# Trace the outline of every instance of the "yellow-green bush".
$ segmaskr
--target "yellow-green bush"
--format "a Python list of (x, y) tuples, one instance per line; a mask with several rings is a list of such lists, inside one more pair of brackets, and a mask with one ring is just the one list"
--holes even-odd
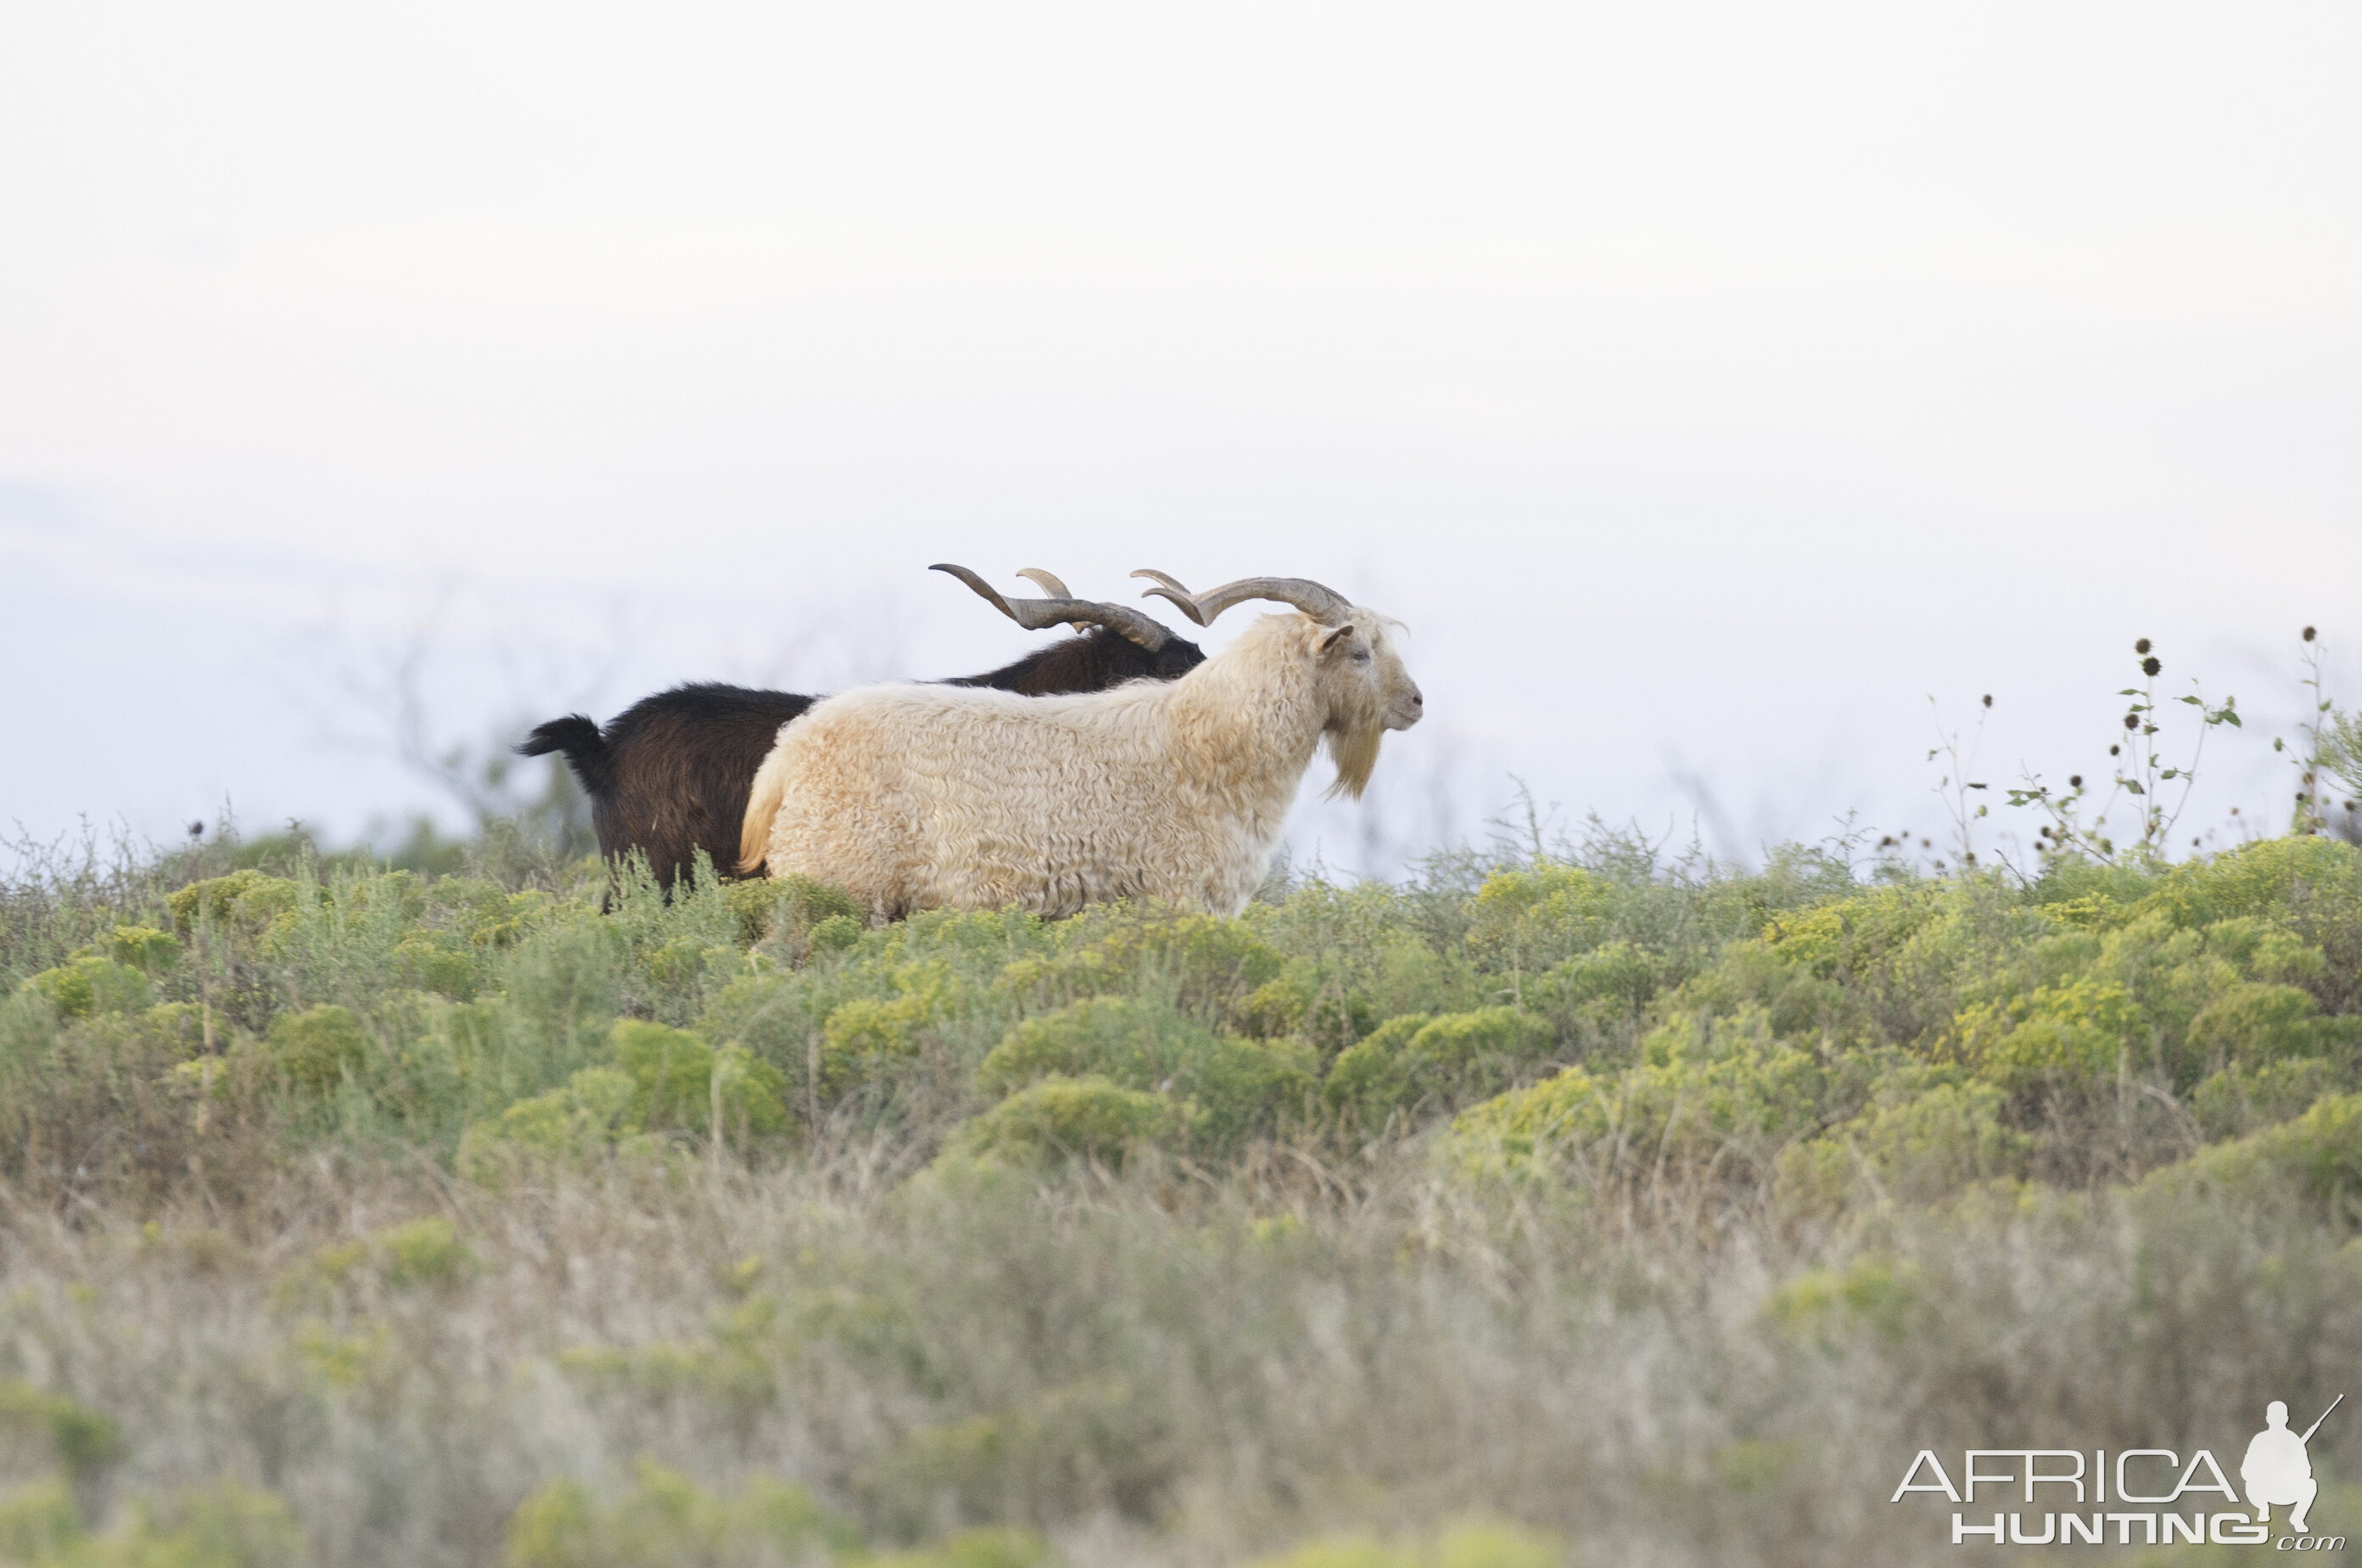
[(781, 1132), (786, 1122), (785, 1079), (778, 1071), (734, 1043), (716, 1049), (690, 1032), (626, 1019), (614, 1025), (612, 1040), (617, 1066), (631, 1078), (634, 1093), (622, 1122), (629, 1132), (678, 1128), (708, 1131), (717, 1104), (725, 1127), (753, 1135)]
[(1851, 1084), (1818, 1056), (1776, 1038), (1760, 1010), (1728, 1018), (1676, 1020), (1649, 1036), (1641, 1061), (1618, 1071), (1572, 1067), (1529, 1088), (1510, 1091), (1462, 1111), (1453, 1121), (1445, 1157), (1463, 1169), (1533, 1175), (1571, 1164), (1608, 1179), (1741, 1181), (1768, 1175), (1782, 1148), (1825, 1120), (1828, 1104)]
[(1057, 1561), (1045, 1541), (1034, 1532), (1020, 1529), (986, 1527), (955, 1532), (931, 1546), (862, 1560), (862, 1568), (1048, 1568)]
[(53, 1469), (72, 1479), (83, 1479), (126, 1454), (116, 1422), (63, 1396), (45, 1394), (23, 1383), (0, 1378), (0, 1473), (38, 1474)]
[(596, 1066), (577, 1070), (563, 1088), (510, 1104), (497, 1118), (474, 1123), (462, 1141), (458, 1160), (462, 1172), (480, 1179), (497, 1180), (502, 1154), (512, 1152), (550, 1159), (594, 1157), (612, 1152), (617, 1142), (633, 1135), (624, 1120), (638, 1090), (629, 1075), (614, 1067)]
[(71, 1485), (61, 1478), (50, 1479), (0, 1487), (0, 1562), (14, 1564), (50, 1564), (66, 1561), (68, 1551), (81, 1548), (83, 1539), (81, 1516)]
[(1549, 1021), (1507, 1006), (1434, 1017), (1418, 1013), (1392, 1019), (1337, 1057), (1327, 1077), (1323, 1092), (1330, 1107), (1352, 1116), (1369, 1132), (1502, 1092), (1549, 1057), (1556, 1043)]
[(2362, 1094), (2348, 1093), (2323, 1098), (2293, 1121), (2207, 1148), (2187, 1161), (2155, 1172), (2145, 1184), (2150, 1190), (2171, 1193), (2209, 1187), (2248, 1198), (2276, 1191), (2291, 1193), (2317, 1202), (2337, 1202), (2351, 1208), (2362, 1195)]
[(977, 1086), (988, 1095), (1004, 1096), (1047, 1077), (1101, 1079), (1130, 1089), (1156, 1093), (1174, 1101), (1193, 1153), (1227, 1155), (1251, 1137), (1269, 1134), (1301, 1116), (1315, 1088), (1315, 1060), (1309, 1049), (1287, 1041), (1253, 1041), (1225, 1035), (1154, 1000), (1120, 997), (1088, 998), (1017, 1024), (986, 1057), (977, 1072)]
[(1793, 1211), (1836, 1214), (1860, 1197), (1909, 1203), (1936, 1203), (1978, 1183), (2021, 1178), (2027, 1167), (2034, 1139), (2005, 1125), (2006, 1096), (1991, 1083), (1950, 1081), (1933, 1075), (1915, 1083), (1905, 1077), (1894, 1096), (1819, 1136), (1783, 1150), (1779, 1168), (1780, 1197)]
[(1083, 1159), (1118, 1166), (1133, 1148), (1172, 1140), (1183, 1123), (1179, 1107), (1160, 1095), (1125, 1088), (1102, 1077), (1073, 1078), (1055, 1077), (1040, 1080), (1007, 1098), (963, 1127), (958, 1143), (962, 1152), (976, 1157), (1029, 1164), (1065, 1159)]
[(455, 1223), (438, 1215), (390, 1226), (365, 1237), (326, 1247), (283, 1274), (274, 1287), (274, 1297), (282, 1307), (323, 1306), (331, 1293), (365, 1270), (390, 1289), (440, 1288), (459, 1283), (475, 1268), (475, 1255), (459, 1239)]
[(491, 1173), (502, 1149), (557, 1159), (602, 1156), (627, 1140), (673, 1131), (739, 1141), (782, 1132), (789, 1121), (784, 1076), (735, 1043), (716, 1049), (690, 1032), (625, 1019), (610, 1031), (609, 1053), (614, 1065), (579, 1068), (563, 1087), (522, 1099), (469, 1128), (462, 1152), (467, 1167)]
[(0, 1502), (0, 1551), (29, 1568), (289, 1568), (305, 1556), (304, 1535), (280, 1496), (226, 1479), (208, 1486), (189, 1487), (132, 1499), (120, 1524), (101, 1533), (87, 1533), (70, 1496), (61, 1487), (38, 1488)]
[(1447, 1529), (1430, 1540), (1387, 1542), (1367, 1534), (1324, 1537), (1282, 1553), (1257, 1559), (1253, 1568), (1559, 1568), (1565, 1561), (1565, 1547), (1553, 1536), (1512, 1526), (1467, 1522)]
[(1089, 911), (1057, 931), (1054, 953), (1015, 960), (1003, 973), (1002, 988), (1040, 1006), (1151, 987), (1168, 991), (1184, 1010), (1234, 1010), (1246, 997), (1280, 974), (1286, 960), (1244, 922), (1199, 914), (1142, 909)]
[(504, 1562), (513, 1568), (780, 1568), (847, 1560), (857, 1552), (858, 1538), (848, 1527), (830, 1517), (801, 1487), (756, 1475), (733, 1494), (715, 1494), (678, 1472), (645, 1460), (635, 1465), (630, 1484), (603, 1496), (579, 1480), (560, 1479), (543, 1484), (520, 1504), (507, 1525)]
[(87, 955), (28, 977), (21, 989), (42, 997), (65, 1019), (84, 1019), (100, 1013), (119, 1014), (144, 1010), (154, 1003), (154, 993), (147, 977), (138, 970), (102, 955)]
[(1171, 1474), (1162, 1456), (1169, 1422), (1155, 1402), (1120, 1377), (1091, 1376), (1059, 1381), (985, 1411), (921, 1426), (855, 1478), (856, 1491), (872, 1500), (882, 1527), (913, 1534), (938, 1527), (942, 1518), (1047, 1517), (1075, 1513), (1098, 1497), (1136, 1517), (1149, 1517)]
[(268, 1038), (271, 1062), (287, 1082), (304, 1092), (317, 1094), (332, 1091), (348, 1075), (359, 1076), (365, 1067), (370, 1041), (349, 1009), (333, 1004), (322, 1004), (297, 1013), (283, 1014), (273, 1021)]
[(187, 885), (170, 895), (166, 902), (179, 935), (185, 940), (202, 927), (250, 944), (259, 940), (275, 922), (295, 911), (298, 896), (297, 882), (248, 867)]
[[(756, 878), (727, 883), (723, 892), (737, 922), (741, 945), (750, 945), (773, 935), (793, 941), (800, 938), (810, 946), (828, 950), (852, 945), (844, 938), (848, 929), (854, 939), (866, 925), (866, 910), (843, 889), (800, 874), (782, 878)], [(829, 926), (828, 940), (820, 939), (819, 929)]]
[(2229, 1139), (2292, 1119), (2352, 1080), (2351, 1065), (2317, 1057), (2294, 1057), (2268, 1062), (2260, 1066), (2232, 1065), (2218, 1070), (2201, 1082), (2191, 1097), (2190, 1110), (2209, 1141)]
[(1497, 970), (1536, 974), (1568, 957), (1596, 946), (1608, 933), (1615, 905), (1614, 889), (1604, 878), (1576, 866), (1545, 862), (1526, 869), (1501, 872), (1488, 878), (1473, 895), (1469, 944)]
[(1888, 1342), (1900, 1342), (1905, 1337), (1910, 1315), (1919, 1305), (1927, 1283), (1914, 1266), (1887, 1256), (1873, 1255), (1856, 1259), (1842, 1268), (1809, 1269), (1770, 1294), (1762, 1304), (1765, 1316), (1791, 1331), (1827, 1342), (1840, 1339), (1856, 1327), (1866, 1327)]

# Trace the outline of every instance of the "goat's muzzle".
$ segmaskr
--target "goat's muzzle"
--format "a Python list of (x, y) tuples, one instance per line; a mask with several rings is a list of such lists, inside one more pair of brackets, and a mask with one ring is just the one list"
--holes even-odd
[(1385, 727), (1389, 730), (1406, 730), (1418, 722), (1423, 715), (1423, 695), (1414, 684), (1407, 693), (1398, 697), (1389, 703), (1385, 719)]

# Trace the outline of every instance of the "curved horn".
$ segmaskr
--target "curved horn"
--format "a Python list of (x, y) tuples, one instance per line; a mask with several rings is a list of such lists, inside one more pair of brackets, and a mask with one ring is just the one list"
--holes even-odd
[(1065, 599), (1074, 597), (1063, 580), (1043, 569), (1020, 569), (1016, 574), (1033, 582), (1046, 593), (1054, 598)]
[(1160, 586), (1147, 590), (1143, 595), (1157, 595), (1178, 604), (1201, 626), (1229, 608), (1246, 600), (1262, 599), (1289, 604), (1326, 625), (1340, 624), (1352, 609), (1351, 602), (1316, 580), (1294, 578), (1261, 577), (1242, 580), (1193, 595), (1175, 580), (1161, 572), (1142, 569), (1132, 576), (1153, 578)]
[[(1152, 653), (1160, 651), (1172, 637), (1169, 628), (1131, 606), (1076, 599), (1062, 595), (1053, 598), (1008, 600), (971, 569), (942, 562), (929, 568), (955, 576), (1022, 627), (1036, 630), (1065, 624), (1095, 624), (1103, 625)], [(1056, 581), (1050, 574), (1031, 569), (1023, 574), (1037, 580), (1045, 578)]]
[(1131, 577), (1153, 579), (1159, 585), (1144, 591), (1142, 597), (1156, 596), (1164, 598), (1176, 606), (1197, 625), (1205, 626), (1208, 621), (1184, 585), (1175, 579), (1158, 571), (1144, 569), (1131, 572)]

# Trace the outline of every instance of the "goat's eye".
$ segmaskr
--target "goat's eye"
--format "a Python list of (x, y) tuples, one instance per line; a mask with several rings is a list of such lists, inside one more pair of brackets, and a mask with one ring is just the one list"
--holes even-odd
[(1366, 663), (1371, 661), (1372, 655), (1369, 650), (1365, 648), (1356, 647), (1351, 656), (1354, 662)]

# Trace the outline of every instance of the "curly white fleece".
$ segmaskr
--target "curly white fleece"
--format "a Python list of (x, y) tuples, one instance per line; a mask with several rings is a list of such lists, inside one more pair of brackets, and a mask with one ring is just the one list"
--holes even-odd
[(1090, 902), (1140, 895), (1230, 914), (1243, 908), (1266, 874), (1299, 782), (1324, 734), (1341, 770), (1335, 789), (1358, 796), (1371, 773), (1382, 732), (1417, 722), (1422, 700), (1388, 641), (1385, 618), (1357, 607), (1334, 629), (1300, 613), (1263, 616), (1225, 650), (1175, 682), (1139, 681), (1104, 692), (1047, 698), (943, 686), (881, 686), (826, 699), (784, 727), (754, 782), (742, 842), (742, 869), (811, 876), (844, 886), (880, 920), (928, 908), (997, 909), (1012, 904), (1043, 914), (1067, 914)]

